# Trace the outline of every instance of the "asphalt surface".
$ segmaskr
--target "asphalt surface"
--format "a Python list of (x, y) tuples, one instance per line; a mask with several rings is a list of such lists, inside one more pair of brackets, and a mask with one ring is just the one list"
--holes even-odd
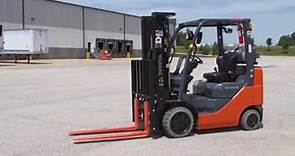
[[(0, 156), (37, 156), (46, 155), (78, 156), (82, 155), (107, 156), (158, 156), (167, 155), (171, 156), (222, 155), (228, 156), (245, 155), (295, 155), (295, 79), (295, 57), (262, 57), (259, 62), (264, 68), (265, 92), (264, 117), (264, 128), (256, 131), (245, 131), (239, 130), (235, 131), (201, 134), (179, 139), (169, 139), (165, 137), (158, 139), (147, 138), (143, 139), (111, 142), (104, 142), (85, 144), (72, 144), (71, 139), (66, 133), (70, 130), (84, 128), (92, 128), (129, 123), (131, 119), (130, 90), (130, 66), (128, 61), (124, 59), (117, 59), (110, 61), (84, 60), (35, 60), (33, 64), (16, 64), (0, 61)], [(214, 58), (204, 58), (205, 64), (199, 66), (194, 73), (199, 78), (204, 71), (212, 71), (214, 64)]]

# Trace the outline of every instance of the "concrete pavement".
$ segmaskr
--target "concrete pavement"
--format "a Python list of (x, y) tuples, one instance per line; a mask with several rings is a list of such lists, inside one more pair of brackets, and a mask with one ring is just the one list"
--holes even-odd
[[(295, 106), (294, 102), (295, 88), (295, 57), (261, 57), (260, 64), (264, 67), (265, 87), (264, 128), (256, 131), (237, 131), (202, 134), (197, 134), (193, 136), (179, 139), (169, 139), (165, 137), (155, 140), (150, 138), (112, 142), (105, 142), (75, 145), (71, 143), (71, 138), (67, 134), (68, 130), (83, 128), (91, 128), (129, 123), (131, 119), (130, 90), (130, 66), (128, 60), (122, 59), (117, 59), (110, 61), (84, 60), (34, 60), (35, 64), (13, 64), (0, 62), (0, 156), (16, 155), (33, 156), (47, 155), (78, 156), (82, 155), (109, 156), (121, 156), (125, 155), (132, 156), (158, 156), (167, 155), (171, 156), (220, 155), (295, 155)], [(213, 70), (215, 60), (211, 58), (203, 58), (206, 64), (200, 65), (193, 74), (200, 78), (202, 72)]]

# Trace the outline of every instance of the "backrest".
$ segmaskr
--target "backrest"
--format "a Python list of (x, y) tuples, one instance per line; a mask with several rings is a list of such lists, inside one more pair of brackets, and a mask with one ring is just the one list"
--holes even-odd
[(222, 56), (217, 57), (216, 61), (218, 68), (218, 72), (227, 73), (234, 73), (236, 72), (237, 64), (244, 64), (245, 62), (245, 54), (244, 47), (238, 47), (238, 48), (233, 51), (235, 52), (227, 52)]
[(234, 51), (236, 52), (234, 52), (236, 56), (234, 57), (236, 57), (235, 60), (237, 63), (242, 63), (242, 64), (246, 63), (245, 52), (245, 51), (244, 47), (241, 47), (236, 50)]
[(217, 57), (216, 61), (218, 68), (218, 72), (227, 73), (231, 72), (234, 73), (235, 71), (236, 64), (235, 59), (235, 54), (232, 52), (228, 52), (223, 55), (218, 57)]

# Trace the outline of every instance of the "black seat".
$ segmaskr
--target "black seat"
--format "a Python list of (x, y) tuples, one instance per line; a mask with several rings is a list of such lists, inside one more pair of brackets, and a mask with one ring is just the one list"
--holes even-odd
[(244, 84), (245, 83), (244, 78), (244, 76), (240, 76), (233, 82), (223, 82), (221, 83), (209, 82), (202, 80), (198, 80), (194, 82), (193, 87), (193, 93), (198, 95), (203, 96), (210, 98), (230, 98), (235, 95)]
[(217, 70), (214, 72), (204, 73), (203, 76), (209, 82), (215, 82), (219, 83), (224, 82), (233, 82), (235, 81), (237, 77), (236, 72), (235, 74), (237, 64), (236, 59), (237, 58), (234, 52), (228, 52), (223, 55), (218, 57), (217, 57), (216, 61), (218, 68), (218, 72)]
[(219, 83), (224, 82), (233, 82), (235, 80), (235, 76), (233, 74), (218, 72), (212, 72), (208, 73), (204, 73), (203, 76), (208, 82), (215, 82)]

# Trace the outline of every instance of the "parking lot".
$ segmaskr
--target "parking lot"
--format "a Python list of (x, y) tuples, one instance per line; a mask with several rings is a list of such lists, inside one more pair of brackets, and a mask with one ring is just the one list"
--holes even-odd
[[(60, 155), (71, 156), (89, 155), (102, 156), (162, 156), (167, 155), (171, 156), (222, 155), (295, 155), (295, 57), (263, 57), (259, 60), (264, 69), (265, 95), (263, 128), (256, 131), (244, 131), (240, 130), (234, 131), (203, 134), (197, 134), (193, 136), (179, 139), (169, 139), (165, 137), (158, 139), (149, 138), (111, 142), (104, 142), (85, 144), (72, 144), (71, 139), (66, 133), (70, 130), (84, 128), (91, 128), (129, 123), (131, 119), (130, 76), (130, 65), (128, 59), (115, 59), (111, 61), (85, 60), (33, 60), (33, 64), (15, 64), (0, 60), (0, 156), (6, 156), (15, 155), (20, 156)], [(213, 71), (215, 58), (204, 58), (204, 63), (195, 70), (194, 74), (200, 79), (203, 72)]]

